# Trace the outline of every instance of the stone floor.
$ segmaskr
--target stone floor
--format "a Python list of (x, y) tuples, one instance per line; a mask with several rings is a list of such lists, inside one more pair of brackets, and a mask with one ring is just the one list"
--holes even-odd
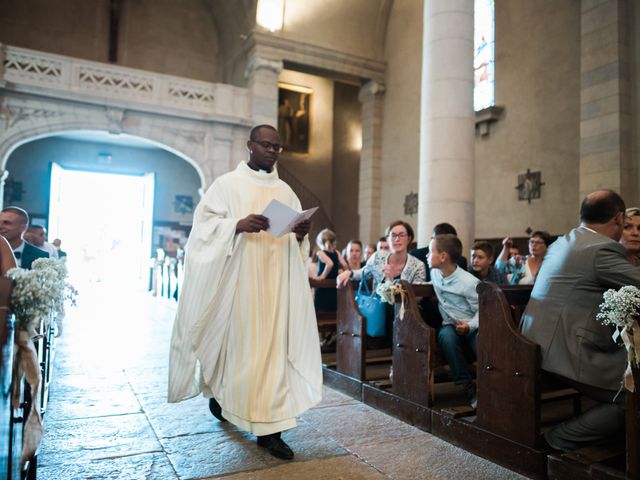
[(167, 404), (165, 399), (169, 341), (175, 308), (174, 302), (135, 292), (95, 286), (82, 289), (77, 308), (69, 313), (57, 343), (54, 377), (50, 391), (50, 401), (45, 417), (46, 433), (39, 454), (38, 478), (55, 480), (102, 479), (233, 479), (507, 479), (523, 477), (434, 437), (326, 387), (322, 403), (300, 417), (298, 428), (284, 433), (283, 438), (295, 449), (295, 461), (280, 461), (256, 446), (254, 438), (229, 424), (221, 424), (209, 414), (207, 401), (201, 397), (179, 404)]

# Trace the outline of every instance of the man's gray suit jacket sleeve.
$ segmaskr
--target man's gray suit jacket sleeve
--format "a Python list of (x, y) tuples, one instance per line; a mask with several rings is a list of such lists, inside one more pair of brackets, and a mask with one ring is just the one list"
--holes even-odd
[(603, 286), (617, 289), (626, 285), (632, 285), (640, 288), (640, 268), (633, 265), (620, 255), (620, 251), (623, 247), (616, 244), (601, 247), (596, 254), (595, 260), (596, 276)]

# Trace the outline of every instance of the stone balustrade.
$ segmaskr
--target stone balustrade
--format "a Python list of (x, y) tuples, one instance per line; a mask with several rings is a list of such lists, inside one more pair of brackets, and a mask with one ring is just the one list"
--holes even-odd
[(122, 107), (147, 111), (165, 110), (178, 115), (206, 119), (250, 119), (250, 96), (248, 90), (230, 85), (206, 82), (103, 63), (95, 62), (0, 44), (2, 67), (0, 71), (0, 87), (32, 93), (40, 92), (50, 96), (68, 99), (80, 99), (86, 102), (104, 105), (118, 104)]

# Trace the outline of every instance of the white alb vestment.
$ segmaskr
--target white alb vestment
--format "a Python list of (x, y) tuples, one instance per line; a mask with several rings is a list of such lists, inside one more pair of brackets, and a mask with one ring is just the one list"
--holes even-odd
[(193, 228), (186, 247), (185, 275), (171, 341), (168, 402), (178, 402), (203, 393), (205, 397), (215, 397), (221, 406), (226, 419), (243, 429), (258, 435), (266, 435), (295, 427), (295, 417), (320, 401), (322, 388), (322, 368), (314, 307), (310, 296), (308, 278), (304, 262), (307, 256), (308, 240), (299, 243), (293, 233), (277, 238), (266, 232), (234, 234), (237, 222), (251, 213), (260, 214), (273, 198), (299, 211), (300, 202), (288, 185), (279, 179), (275, 169), (270, 173), (254, 171), (243, 161), (235, 170), (219, 177), (207, 191), (195, 211)]

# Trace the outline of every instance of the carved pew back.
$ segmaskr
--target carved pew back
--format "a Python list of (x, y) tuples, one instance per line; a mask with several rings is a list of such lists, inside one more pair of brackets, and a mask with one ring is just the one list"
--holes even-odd
[(523, 336), (514, 323), (511, 304), (525, 305), (531, 292), (531, 287), (513, 287), (503, 290), (493, 283), (483, 282), (476, 287), (479, 294), (479, 315), (480, 331), (478, 337), (478, 376), (477, 380), (478, 396), (477, 424), (482, 428), (524, 445), (535, 448), (540, 434), (541, 362), (540, 347)]
[[(337, 310), (335, 311), (326, 311), (320, 312), (316, 311), (316, 316), (319, 333), (323, 338), (328, 334), (335, 334), (337, 322)], [(317, 289), (336, 289), (336, 279), (328, 279), (320, 280), (310, 279), (309, 282), (311, 288)]]
[(418, 298), (425, 297), (436, 297), (432, 285), (412, 285), (405, 281), (400, 282), (406, 293), (404, 301), (404, 315), (401, 315), (402, 304), (400, 298), (396, 298), (393, 343), (393, 392), (406, 399), (421, 405), (430, 407), (433, 403), (434, 372), (436, 367), (445, 364), (444, 359), (437, 343), (436, 330), (425, 323), (418, 305)]
[(362, 381), (366, 380), (366, 349), (367, 345), (366, 330), (366, 318), (361, 315), (355, 300), (355, 291), (358, 282), (348, 282), (345, 286), (338, 289), (337, 300), (337, 313), (336, 367), (337, 371)]

